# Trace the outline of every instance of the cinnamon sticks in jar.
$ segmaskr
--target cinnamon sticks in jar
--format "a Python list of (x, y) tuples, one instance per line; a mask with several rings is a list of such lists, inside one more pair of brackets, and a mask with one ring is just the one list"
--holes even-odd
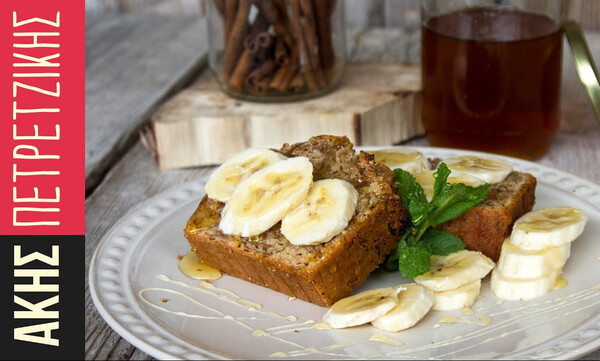
[[(224, 89), (230, 94), (248, 98), (273, 99), (295, 98), (320, 93), (332, 88), (340, 75), (344, 54), (336, 54), (334, 50), (334, 41), (332, 33), (332, 17), (338, 3), (334, 0), (212, 0), (222, 20), (224, 45), (221, 60), (222, 66), (218, 69)], [(339, 34), (339, 38), (343, 41), (343, 34)]]

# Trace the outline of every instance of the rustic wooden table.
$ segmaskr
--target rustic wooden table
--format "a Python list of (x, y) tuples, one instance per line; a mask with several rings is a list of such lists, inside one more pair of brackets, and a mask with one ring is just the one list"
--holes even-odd
[[(148, 121), (149, 115), (166, 99), (183, 86), (208, 76), (205, 70), (206, 40), (202, 20), (195, 18), (171, 18), (160, 16), (146, 16), (142, 18), (126, 15), (88, 16), (86, 28), (86, 190), (88, 195), (86, 202), (86, 312), (85, 358), (90, 360), (123, 359), (153, 359), (130, 344), (109, 327), (98, 313), (91, 299), (87, 285), (88, 267), (94, 251), (105, 233), (124, 215), (141, 202), (165, 190), (210, 173), (213, 167), (160, 171), (150, 153), (139, 140), (139, 131)], [(600, 183), (600, 129), (593, 120), (583, 127), (565, 127), (560, 131), (547, 155), (535, 161)], [(405, 142), (406, 145), (427, 146), (428, 142), (424, 136)], [(581, 358), (584, 359), (600, 359), (600, 349)]]

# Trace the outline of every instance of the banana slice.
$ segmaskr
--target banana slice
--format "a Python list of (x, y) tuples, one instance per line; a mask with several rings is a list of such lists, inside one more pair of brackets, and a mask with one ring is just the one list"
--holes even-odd
[(583, 232), (587, 219), (580, 209), (571, 207), (564, 206), (560, 207), (550, 207), (538, 209), (530, 212), (524, 215), (515, 222), (511, 235), (511, 242), (515, 245), (523, 249), (530, 250), (541, 250), (545, 248), (559, 246), (571, 242), (575, 239)]
[(455, 175), (467, 174), (473, 176), (491, 184), (503, 181), (511, 172), (513, 168), (512, 165), (499, 159), (485, 158), (474, 156), (459, 156), (457, 157), (453, 157), (443, 160), (443, 161)]
[(358, 198), (358, 192), (350, 183), (339, 179), (324, 179), (313, 183), (306, 197), (299, 206), (294, 209), (282, 219), (281, 230), (282, 234), (294, 245), (312, 245), (326, 242), (346, 228), (350, 220), (354, 215)]
[(342, 299), (333, 304), (323, 317), (323, 321), (327, 323), (333, 328), (344, 328), (364, 324), (372, 321), (386, 314), (398, 304), (398, 293), (402, 291), (403, 287), (389, 288), (373, 289), (351, 296)]
[(416, 277), (415, 282), (433, 291), (439, 292), (454, 289), (466, 284), (483, 278), (494, 268), (495, 264), (491, 259), (478, 252), (466, 250), (462, 250), (445, 256), (432, 255), (430, 259), (430, 271)]
[(257, 235), (267, 230), (277, 223), (291, 210), (299, 205), (305, 197), (312, 183), (313, 166), (307, 157), (294, 157), (274, 163), (254, 173), (237, 186), (223, 210), (219, 228), (226, 234), (247, 237)]
[(408, 147), (398, 147), (392, 148), (368, 152), (375, 157), (375, 162), (383, 164), (393, 170), (399, 168), (411, 173), (417, 173), (422, 172), (428, 169), (428, 164), (423, 154), (414, 148)]
[(475, 303), (476, 299), (480, 292), (481, 283), (481, 279), (468, 283), (455, 289), (438, 292), (434, 292), (435, 302), (432, 308), (434, 310), (452, 310), (461, 309), (465, 307), (470, 307)]
[(505, 276), (513, 278), (538, 278), (564, 266), (570, 254), (570, 243), (555, 247), (551, 247), (540, 250), (525, 250), (515, 245), (509, 240), (505, 240), (502, 246), (500, 257), (497, 264), (497, 269)]
[(561, 271), (560, 269), (552, 271), (548, 274), (537, 278), (523, 279), (511, 278), (504, 275), (496, 268), (492, 273), (490, 284), (491, 289), (497, 297), (507, 300), (528, 300), (539, 297), (545, 294), (553, 288)]
[(406, 289), (398, 294), (398, 304), (390, 311), (384, 315), (370, 322), (372, 325), (379, 329), (390, 332), (397, 332), (411, 327), (423, 318), (429, 311), (434, 303), (434, 297), (433, 292), (415, 283), (411, 284), (402, 284)]
[[(426, 198), (430, 202), (432, 198), (434, 193), (434, 189), (435, 179), (433, 176), (435, 170), (412, 174), (418, 184), (423, 188)], [(454, 184), (458, 183), (462, 183), (469, 186), (476, 187), (480, 185), (485, 184), (486, 182), (478, 178), (468, 174), (454, 175), (451, 173), (447, 179), (447, 183)]]
[(257, 147), (248, 149), (234, 155), (229, 158), (211, 174), (205, 186), (205, 192), (209, 198), (222, 202), (227, 202), (235, 189), (239, 183), (247, 178), (253, 173), (275, 162), (286, 159), (284, 155), (266, 148), (261, 148)]

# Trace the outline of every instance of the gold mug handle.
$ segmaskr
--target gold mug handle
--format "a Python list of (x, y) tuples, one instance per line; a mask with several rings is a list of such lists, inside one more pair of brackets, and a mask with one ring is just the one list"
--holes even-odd
[(575, 60), (576, 69), (580, 79), (585, 88), (593, 107), (596, 118), (600, 126), (600, 76), (595, 64), (584, 35), (579, 24), (572, 20), (563, 23), (563, 27), (572, 52)]

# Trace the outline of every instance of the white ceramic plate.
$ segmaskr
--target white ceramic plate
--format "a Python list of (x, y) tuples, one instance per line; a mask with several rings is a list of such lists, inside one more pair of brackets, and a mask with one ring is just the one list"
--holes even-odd
[[(573, 243), (571, 257), (565, 266), (563, 277), (569, 282), (566, 287), (525, 303), (509, 301), (502, 302), (489, 290), (489, 276), (484, 280), (480, 298), (472, 308), (476, 315), (465, 315), (458, 311), (432, 311), (413, 328), (397, 333), (385, 333), (367, 325), (343, 330), (323, 330), (312, 328), (315, 322), (319, 322), (326, 309), (300, 300), (291, 300), (285, 295), (227, 276), (209, 285), (183, 276), (177, 268), (177, 256), (184, 254), (190, 249), (181, 231), (203, 195), (203, 181), (189, 183), (152, 198), (130, 213), (110, 230), (101, 242), (90, 265), (89, 288), (96, 306), (109, 325), (128, 341), (145, 352), (160, 359), (238, 358), (242, 359), (291, 358), (307, 359), (406, 358), (459, 358), (478, 359), (501, 358), (577, 358), (600, 346), (600, 186), (567, 173), (533, 163), (506, 157), (517, 169), (534, 174), (538, 180), (536, 207), (567, 205), (581, 208), (589, 217), (585, 232)], [(356, 291), (406, 282), (396, 272), (375, 271)], [(419, 148), (426, 156), (444, 158), (455, 155), (477, 153), (435, 148)], [(453, 315), (466, 323), (445, 324), (439, 322), (442, 316)], [(489, 316), (492, 324), (481, 324), (477, 315)], [(372, 335), (384, 335), (386, 342), (369, 340)]]

